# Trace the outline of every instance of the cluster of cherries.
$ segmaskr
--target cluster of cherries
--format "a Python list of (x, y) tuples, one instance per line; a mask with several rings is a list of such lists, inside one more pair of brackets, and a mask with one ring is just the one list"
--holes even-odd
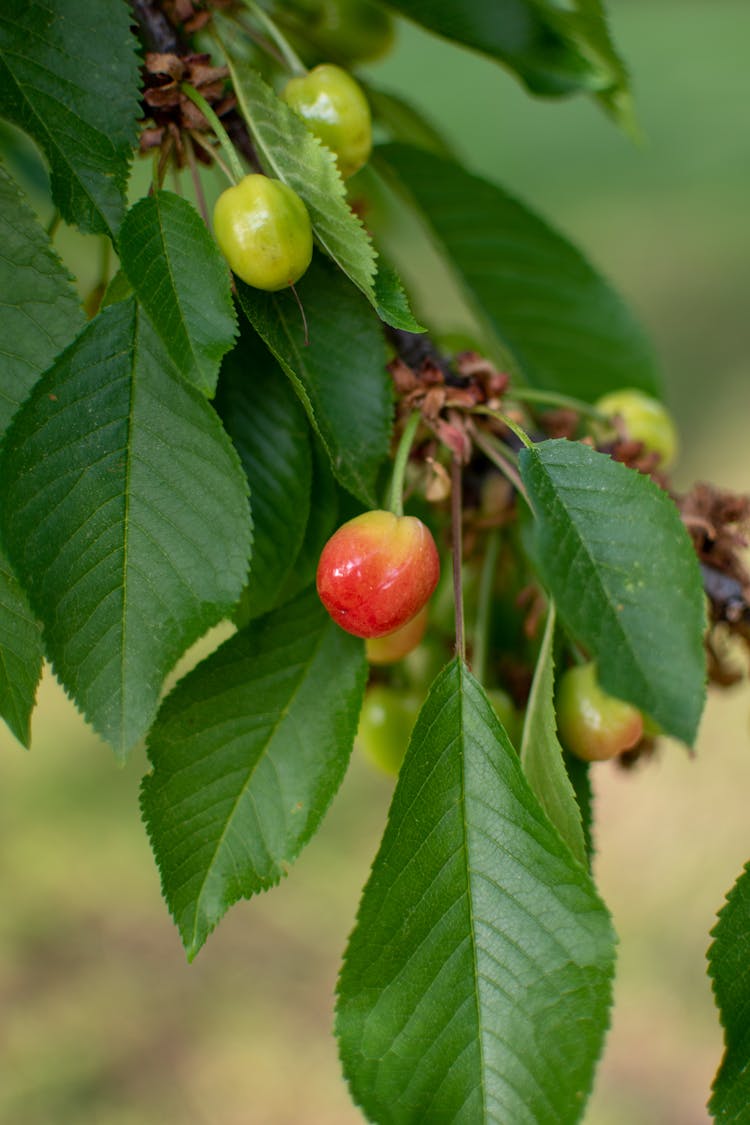
[[(221, 194), (216, 201), (213, 218), (216, 240), (232, 271), (250, 286), (268, 291), (277, 291), (295, 283), (306, 272), (312, 257), (313, 243), (312, 226), (306, 206), (297, 193), (283, 181), (260, 174), (250, 174)], [(326, 63), (316, 67), (304, 75), (290, 79), (281, 96), (300, 116), (308, 128), (335, 156), (340, 173), (345, 178), (350, 177), (367, 162), (372, 146), (371, 116), (368, 103), (360, 86), (349, 73), (337, 65)]]
[[(427, 606), (440, 577), (440, 556), (429, 528), (418, 518), (376, 509), (357, 516), (339, 528), (324, 547), (317, 570), (317, 592), (330, 615), (345, 631), (367, 640), (367, 659), (374, 665), (394, 663), (409, 655), (421, 643), (427, 623)], [(232, 271), (250, 286), (274, 292), (297, 282), (311, 262), (313, 242), (311, 221), (303, 200), (283, 181), (252, 173), (219, 195), (214, 212), (215, 238)], [(339, 66), (327, 62), (288, 82), (281, 94), (315, 136), (333, 153), (342, 177), (349, 178), (368, 161), (372, 144), (371, 116), (367, 100), (355, 79)], [(636, 708), (602, 691), (593, 662), (568, 668), (559, 680), (556, 707), (559, 736), (568, 751), (587, 761), (607, 760), (635, 746), (644, 734), (644, 718)], [(389, 772), (397, 772), (421, 701), (418, 695), (376, 683), (369, 690), (361, 718), (359, 738), (372, 757)], [(675, 456), (676, 436), (670, 416), (659, 402), (629, 388), (604, 397), (596, 407), (630, 438), (658, 456), (664, 468)], [(487, 693), (512, 741), (518, 743), (522, 719), (508, 692), (496, 688)]]

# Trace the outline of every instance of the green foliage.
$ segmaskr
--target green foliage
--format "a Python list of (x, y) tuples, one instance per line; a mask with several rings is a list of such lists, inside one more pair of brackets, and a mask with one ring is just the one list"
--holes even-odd
[(534, 509), (533, 554), (542, 578), (555, 601), (564, 625), (598, 663), (599, 680), (606, 691), (630, 702), (655, 720), (666, 732), (693, 745), (705, 697), (705, 661), (702, 644), (705, 619), (702, 580), (692, 545), (671, 499), (652, 480), (579, 443), (557, 440), (543, 442), (521, 452), (521, 472)]
[[(319, 826), (346, 772), (368, 678), (364, 645), (332, 623), (313, 589), (321, 551), (338, 524), (368, 508), (414, 509), (434, 533), (444, 564), (466, 530), (461, 582), (441, 584), (420, 658), (372, 669), (370, 694), (409, 707), (427, 692), (426, 662), (442, 665), (455, 642), (456, 658), (438, 676), (417, 719), (340, 978), (336, 1029), (354, 1099), (377, 1125), (440, 1122), (571, 1125), (581, 1119), (609, 1019), (615, 936), (588, 869), (593, 811), (588, 767), (563, 755), (555, 730), (555, 654), (592, 657), (605, 690), (634, 704), (668, 733), (692, 745), (705, 699), (704, 593), (695, 550), (667, 487), (615, 460), (632, 456), (612, 429), (602, 438), (587, 404), (627, 386), (658, 395), (659, 377), (649, 345), (619, 297), (574, 247), (522, 203), (464, 169), (435, 128), (402, 99), (368, 86), (381, 145), (373, 168), (344, 185), (333, 157), (278, 95), (295, 60), (265, 5), (228, 9), (196, 34), (172, 6), (109, 0), (6, 0), (0, 19), (0, 112), (38, 143), (50, 169), (50, 195), (35, 204), (90, 233), (100, 270), (83, 315), (68, 272), (14, 181), (0, 166), (0, 716), (26, 746), (43, 655), (86, 718), (122, 754), (145, 736), (151, 768), (142, 785), (142, 811), (170, 909), (190, 960), (233, 903), (276, 885)], [(500, 4), (404, 0), (391, 6), (429, 29), (504, 63), (536, 94), (590, 94), (628, 125), (628, 79), (610, 39), (602, 0), (508, 0)], [(233, 280), (206, 224), (191, 203), (161, 186), (168, 171), (188, 181), (200, 206), (216, 189), (211, 152), (242, 168), (233, 144), (251, 170), (276, 177), (305, 201), (318, 249), (296, 290), (262, 291)], [(749, 868), (721, 911), (709, 960), (727, 1044), (711, 1105), (719, 1121), (742, 1121), (747, 1106)], [(415, 293), (437, 340), (447, 340), (445, 273), (470, 324), (468, 340), (509, 372), (510, 384), (480, 356), (442, 357), (411, 314)], [(466, 661), (457, 605), (462, 580), (476, 666), (527, 715), (519, 757)], [(160, 699), (165, 678), (191, 644), (225, 619), (240, 629)], [(300, 0), (302, 15), (278, 9), (304, 58), (315, 56), (318, 0)], [(139, 142), (154, 155), (151, 187), (128, 175), (142, 119), (148, 127)], [(148, 68), (149, 95), (140, 101), (138, 56), (155, 47), (164, 57)], [(281, 251), (270, 223), (257, 252), (269, 264)], [(206, 97), (204, 118), (180, 86), (187, 74)], [(544, 409), (563, 406), (572, 419), (557, 430)], [(549, 596), (546, 630), (538, 636), (541, 585)], [(439, 277), (418, 276), (426, 244)], [(408, 285), (374, 247), (382, 241)], [(537, 440), (541, 431), (570, 433), (571, 440)], [(527, 497), (526, 531), (514, 527)], [(417, 254), (403, 231), (423, 236)]]
[(364, 645), (332, 624), (313, 591), (236, 634), (183, 680), (163, 705), (147, 745), (154, 771), (143, 780), (142, 809), (162, 878), (163, 891), (191, 960), (230, 905), (277, 883), (318, 826), (342, 780), (352, 746), (365, 684)]
[(396, 1124), (427, 1121), (526, 1123), (579, 1120), (607, 1024), (614, 950), (609, 918), (585, 870), (572, 857), (538, 805), (523, 776), (518, 759), (481, 688), (458, 659), (439, 675), (419, 716), (399, 778), (383, 840), (364, 893), (339, 982), (337, 1029), (345, 1072), (356, 1100), (371, 1120)]
[(136, 203), (126, 217), (120, 233), (119, 250), (122, 267), (138, 299), (174, 364), (186, 380), (210, 397), (214, 393), (221, 359), (232, 346), (236, 330), (236, 320), (232, 304), (228, 271), (219, 251), (199, 215), (189, 203), (171, 192), (161, 191)]
[(133, 146), (137, 136), (139, 74), (135, 41), (130, 30), (130, 9), (119, 0), (13, 0), (5, 0), (0, 18), (0, 113), (24, 130), (42, 147), (50, 163), (52, 196), (64, 219), (86, 231), (116, 234), (125, 211), (125, 191)]
[(287, 292), (268, 294), (238, 283), (239, 302), (246, 315), (289, 377), (329, 455), (336, 478), (366, 505), (377, 507), (375, 487), (377, 473), (389, 449), (392, 409), (392, 397), (385, 367), (385, 348), (377, 319), (344, 276), (318, 256), (296, 288), (305, 311), (309, 343), (305, 345), (305, 326), (293, 295)]
[(11, 570), (4, 553), (0, 549), (0, 714), (16, 738), (25, 746), (30, 746), (30, 717), (33, 709), (37, 686), (41, 674), (43, 654), (41, 631), (29, 607), (27, 598)]
[(0, 291), (3, 295), (0, 317), (0, 435), (5, 432), (16, 410), (26, 397), (36, 381), (58, 352), (73, 339), (83, 322), (83, 316), (69, 275), (52, 249), (48, 238), (8, 174), (0, 166), (0, 242), (2, 249), (0, 260)]
[(560, 96), (581, 91), (598, 94), (610, 109), (624, 108), (627, 83), (625, 70), (612, 44), (600, 0), (575, 0), (574, 4), (562, 6), (550, 0), (513, 0), (509, 3), (489, 5), (482, 0), (464, 2), (437, 0), (398, 0), (390, 6), (431, 30), (480, 51), (504, 63), (537, 95)]
[(742, 1125), (746, 1121), (750, 1099), (750, 948), (750, 862), (729, 893), (712, 932), (713, 942), (708, 952), (709, 971), (725, 1034), (725, 1053), (714, 1082), (709, 1108), (715, 1120), (726, 1125)]
[(407, 204), (416, 207), (488, 334), (487, 342), (499, 360), (507, 362), (532, 386), (555, 390), (589, 400), (597, 399), (604, 388), (638, 387), (655, 394), (658, 379), (651, 351), (640, 329), (620, 299), (575, 248), (526, 207), (496, 186), (430, 153), (402, 145), (388, 145), (378, 149), (378, 166), (405, 196)]
[(234, 617), (241, 625), (269, 611), (276, 603), (281, 591), (292, 575), (307, 527), (311, 504), (312, 460), (309, 426), (304, 412), (289, 381), (244, 317), (242, 337), (222, 366), (221, 380), (216, 407), (239, 455), (248, 480), (253, 501), (254, 542), (248, 583)]
[(31, 605), (44, 624), (46, 649), (58, 675), (92, 725), (122, 753), (146, 732), (153, 719), (163, 678), (186, 647), (231, 610), (243, 587), (250, 548), (245, 477), (210, 405), (178, 376), (133, 298), (113, 305), (94, 320), (40, 381), (14, 421), (5, 441), (1, 493), (4, 539), (14, 567), (24, 576)]
[(520, 752), (522, 766), (527, 779), (540, 804), (576, 858), (582, 863), (586, 864), (586, 847), (582, 829), (581, 814), (571, 782), (563, 762), (563, 753), (556, 732), (554, 689), (554, 655), (555, 611), (554, 602), (550, 602), (544, 636), (538, 657), (526, 714)]

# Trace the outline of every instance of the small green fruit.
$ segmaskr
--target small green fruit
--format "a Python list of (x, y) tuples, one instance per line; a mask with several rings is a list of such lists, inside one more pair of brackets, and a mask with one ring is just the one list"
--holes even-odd
[(661, 402), (637, 389), (623, 389), (603, 396), (596, 404), (596, 409), (612, 418), (619, 416), (630, 439), (641, 442), (647, 450), (659, 455), (662, 468), (666, 469), (675, 461), (678, 448), (678, 438), (676, 428), (670, 414)]
[(594, 662), (567, 669), (562, 676), (558, 688), (556, 705), (558, 733), (563, 744), (569, 752), (586, 761), (607, 760), (635, 746), (643, 736), (643, 717), (637, 708), (606, 693), (599, 686)]
[(504, 728), (512, 744), (516, 749), (520, 749), (520, 741), (523, 723), (522, 718), (508, 692), (501, 688), (487, 689), (487, 696), (501, 724)]
[(237, 185), (225, 190), (216, 201), (213, 219), (216, 240), (232, 271), (247, 284), (262, 290), (277, 291), (295, 283), (308, 268), (312, 255), (312, 227), (306, 207), (298, 195), (281, 181), (257, 174), (245, 176)]
[(305, 75), (290, 79), (282, 93), (282, 97), (303, 119), (307, 127), (335, 154), (342, 177), (349, 178), (367, 162), (372, 148), (372, 133), (370, 109), (361, 87), (348, 72), (333, 64), (321, 64)]
[(399, 771), (421, 703), (420, 697), (413, 694), (405, 694), (387, 685), (374, 685), (366, 694), (360, 718), (357, 740), (362, 750), (372, 762), (387, 773), (394, 775)]

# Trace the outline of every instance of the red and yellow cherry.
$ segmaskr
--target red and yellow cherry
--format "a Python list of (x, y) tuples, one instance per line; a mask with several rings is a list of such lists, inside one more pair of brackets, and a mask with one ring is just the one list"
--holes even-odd
[(382, 665), (399, 662), (419, 645), (424, 635), (429, 615), (429, 610), (426, 604), (415, 616), (399, 629), (391, 633), (368, 639), (366, 643), (366, 656), (369, 664)]
[(399, 692), (395, 688), (385, 685), (375, 685), (368, 690), (363, 704), (357, 736), (357, 741), (362, 750), (372, 762), (387, 773), (394, 775), (399, 771), (421, 703), (420, 697), (416, 694)]
[(277, 291), (295, 283), (309, 267), (313, 247), (311, 222), (306, 207), (296, 192), (281, 181), (258, 174), (246, 176), (236, 185), (225, 190), (217, 199), (213, 216), (215, 237), (221, 251), (233, 272), (249, 285), (266, 291)]
[(305, 75), (293, 78), (286, 84), (281, 96), (303, 119), (306, 125), (335, 155), (342, 178), (349, 178), (367, 162), (372, 148), (372, 131), (370, 109), (361, 87), (348, 72), (333, 64), (321, 64)]
[(569, 752), (586, 761), (597, 761), (610, 759), (635, 746), (643, 736), (643, 717), (637, 708), (603, 691), (598, 682), (594, 662), (567, 669), (562, 675), (558, 689), (556, 707), (558, 732), (562, 743)]
[(432, 534), (423, 522), (414, 516), (397, 516), (388, 511), (373, 509), (343, 524), (326, 543), (319, 561), (316, 580), (318, 594), (332, 618), (349, 633), (365, 638), (380, 637), (398, 630), (417, 615), (429, 599), (438, 581), (440, 570), (439, 556)]
[(658, 454), (662, 468), (666, 469), (675, 461), (678, 448), (678, 435), (671, 415), (661, 402), (637, 389), (623, 389), (603, 396), (596, 402), (596, 409), (612, 418), (619, 417), (629, 438), (643, 443), (646, 450)]

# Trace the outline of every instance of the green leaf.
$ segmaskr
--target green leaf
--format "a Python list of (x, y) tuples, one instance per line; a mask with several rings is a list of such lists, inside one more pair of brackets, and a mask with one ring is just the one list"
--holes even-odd
[(161, 191), (139, 201), (127, 214), (120, 233), (119, 250), (122, 266), (139, 300), (172, 360), (183, 376), (209, 397), (214, 393), (221, 359), (232, 347), (237, 327), (231, 296), (229, 272), (219, 250), (200, 216), (189, 202), (168, 191)]
[(50, 364), (57, 353), (73, 339), (85, 321), (69, 275), (52, 249), (47, 235), (22, 197), (17, 186), (0, 166), (0, 292), (2, 296), (0, 307), (0, 438), (5, 431), (18, 407), (26, 398), (40, 375)]
[(713, 942), (708, 951), (709, 971), (725, 1034), (725, 1052), (713, 1084), (709, 1108), (715, 1120), (726, 1125), (745, 1125), (750, 1103), (750, 863), (748, 863), (729, 894), (712, 932)]
[[(500, 188), (431, 153), (398, 145), (389, 145), (378, 149), (377, 165), (419, 211), (484, 328), (488, 347), (499, 362), (509, 364), (531, 385), (593, 401), (607, 391), (628, 386), (658, 394), (658, 376), (648, 341), (621, 300), (569, 242)], [(400, 259), (397, 246), (391, 248), (398, 268), (409, 278), (408, 246)]]
[[(0, 439), (20, 406), (57, 353), (74, 338), (84, 320), (71, 279), (51, 247), (49, 239), (6, 171), (0, 166), (0, 292), (3, 296), (0, 311)], [(41, 632), (30, 609), (26, 595), (13, 574), (7, 557), (0, 549), (0, 713), (17, 739), (28, 747), (30, 738), (30, 718), (42, 669), (43, 653)]]
[(381, 257), (379, 269), (375, 281), (376, 311), (383, 321), (395, 328), (410, 332), (421, 333), (425, 331), (424, 327), (416, 320), (411, 310), (403, 285), (396, 271)]
[(705, 661), (702, 640), (705, 623), (703, 587), (695, 552), (672, 499), (649, 478), (576, 441), (547, 440), (521, 452), (519, 465), (536, 517), (533, 532), (533, 558), (568, 631), (597, 661), (600, 680), (606, 691), (637, 706), (669, 733), (692, 745), (705, 699)]
[(279, 596), (279, 603), (289, 600), (315, 581), (319, 559), (326, 542), (340, 522), (339, 517), (339, 492), (326, 454), (319, 441), (312, 441), (312, 480), (310, 494), (310, 511), (303, 541), (294, 563), (293, 569)]
[(34, 705), (37, 687), (41, 673), (43, 653), (40, 628), (34, 618), (25, 595), (13, 574), (4, 553), (0, 549), (0, 714), (16, 738), (27, 748), (30, 744), (30, 718)]
[(235, 902), (276, 884), (317, 828), (344, 776), (354, 738), (366, 680), (363, 643), (335, 626), (312, 591), (232, 637), (184, 679), (165, 701), (149, 739), (148, 750), (154, 771), (142, 781), (142, 811), (162, 878), (162, 889), (191, 960), (228, 908)]
[(247, 485), (237, 457), (212, 410), (200, 394), (180, 379), (133, 298), (111, 306), (95, 319), (43, 377), (17, 415), (5, 439), (0, 478), (3, 537), (13, 566), (24, 582), (31, 606), (44, 623), (46, 647), (58, 676), (96, 730), (123, 752), (146, 731), (156, 711), (161, 682), (182, 651), (230, 611), (244, 586), (250, 542)]
[(340, 976), (337, 1027), (345, 1073), (356, 1100), (370, 1120), (397, 1125), (437, 1122), (536, 1125), (540, 1122), (573, 1123), (581, 1115), (608, 1020), (614, 953), (610, 920), (585, 869), (575, 861), (540, 809), (523, 775), (519, 760), (477, 681), (457, 659), (437, 677), (415, 726), (395, 792), (384, 837), (364, 892)]
[(0, 113), (27, 132), (40, 145), (50, 163), (52, 196), (64, 219), (86, 231), (116, 234), (125, 210), (125, 193), (132, 150), (137, 138), (136, 119), (142, 114), (139, 105), (140, 76), (129, 6), (118, 0), (5, 0), (0, 15)]
[(545, 630), (538, 657), (524, 724), (520, 755), (524, 773), (541, 806), (575, 857), (583, 864), (587, 862), (581, 815), (571, 783), (563, 761), (563, 752), (557, 737), (554, 697), (554, 653), (555, 611), (554, 602), (550, 602)]
[(250, 325), (245, 321), (240, 341), (223, 363), (216, 407), (235, 446), (249, 482), (252, 500), (254, 531), (253, 554), (247, 585), (234, 620), (241, 625), (273, 608), (284, 585), (291, 573), (304, 538), (310, 508), (312, 472), (309, 427), (305, 414), (289, 381)]
[(599, 0), (579, 0), (564, 7), (551, 0), (506, 0), (502, 3), (488, 4), (483, 0), (395, 0), (390, 6), (402, 14), (445, 37), (473, 48), (505, 64), (536, 95), (561, 96), (577, 92), (596, 93), (616, 108), (626, 89), (626, 74), (612, 44)]
[(379, 322), (346, 278), (324, 259), (317, 257), (296, 287), (308, 322), (309, 344), (305, 345), (305, 330), (300, 312), (291, 292), (265, 293), (238, 282), (238, 294), (241, 308), (288, 375), (328, 453), (334, 473), (341, 484), (368, 506), (377, 506), (376, 476), (389, 450), (393, 408), (391, 387), (386, 368), (385, 346)]

